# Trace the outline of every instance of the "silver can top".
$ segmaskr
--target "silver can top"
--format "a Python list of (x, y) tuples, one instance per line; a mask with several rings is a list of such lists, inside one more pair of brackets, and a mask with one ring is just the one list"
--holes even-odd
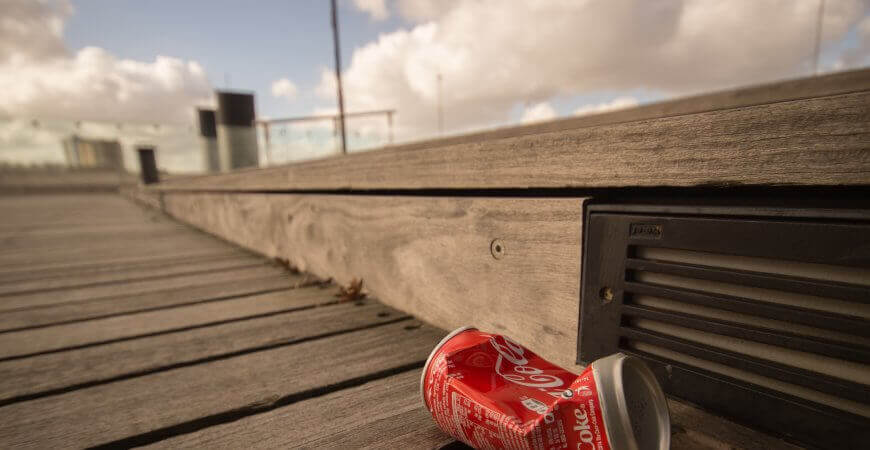
[(602, 407), (608, 438), (612, 448), (631, 450), (667, 450), (670, 446), (670, 421), (666, 397), (652, 372), (641, 359), (620, 353), (593, 361), (592, 366), (602, 403)]

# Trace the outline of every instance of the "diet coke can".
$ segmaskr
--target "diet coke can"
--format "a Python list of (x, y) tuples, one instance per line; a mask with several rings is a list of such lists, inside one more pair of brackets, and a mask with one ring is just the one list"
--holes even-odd
[(670, 443), (670, 425), (666, 399), (652, 372), (640, 359), (619, 353), (594, 361), (578, 376), (547, 361), (505, 336), (482, 332), (472, 327), (463, 327), (449, 334), (435, 347), (425, 364), (421, 380), (422, 400), (440, 428), (454, 437), (476, 448), (604, 450), (668, 450)]

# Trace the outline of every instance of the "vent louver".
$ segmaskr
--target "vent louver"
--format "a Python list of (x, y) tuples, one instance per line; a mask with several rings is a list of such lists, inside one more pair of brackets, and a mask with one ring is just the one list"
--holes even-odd
[(648, 361), (665, 389), (671, 395), (806, 445), (821, 448), (858, 448), (870, 441), (870, 224), (864, 211), (850, 210), (845, 218), (829, 211), (777, 211), (767, 208), (761, 216), (742, 210), (666, 207), (661, 208), (595, 205), (586, 212), (578, 357), (583, 364), (617, 351), (635, 354)]

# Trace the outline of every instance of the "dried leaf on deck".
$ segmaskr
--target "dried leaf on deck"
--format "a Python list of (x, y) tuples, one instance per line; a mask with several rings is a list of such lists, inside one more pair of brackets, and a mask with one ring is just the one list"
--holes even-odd
[(360, 278), (353, 278), (348, 286), (339, 286), (339, 292), (334, 296), (339, 298), (339, 302), (348, 302), (360, 300), (365, 298), (366, 294), (362, 292), (363, 286), (363, 280)]

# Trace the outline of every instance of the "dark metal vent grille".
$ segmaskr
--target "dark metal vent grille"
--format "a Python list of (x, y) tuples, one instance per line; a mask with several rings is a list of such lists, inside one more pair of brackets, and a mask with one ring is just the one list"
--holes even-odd
[(646, 358), (668, 393), (810, 446), (824, 448), (854, 448), (870, 441), (870, 223), (853, 219), (775, 218), (737, 216), (613, 213), (600, 206), (587, 213), (581, 314), (578, 354), (584, 364), (619, 350)]

